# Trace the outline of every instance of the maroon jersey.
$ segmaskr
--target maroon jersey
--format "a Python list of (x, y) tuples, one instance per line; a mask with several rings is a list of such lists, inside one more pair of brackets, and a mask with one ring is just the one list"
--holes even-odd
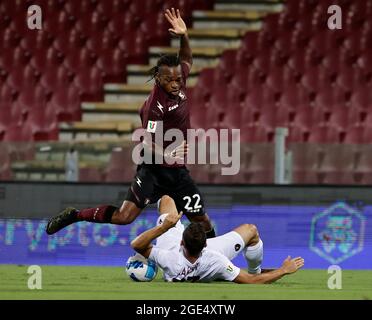
[[(190, 70), (189, 66), (185, 63), (181, 61), (182, 80), (182, 84), (179, 95), (175, 97), (171, 97), (159, 84), (155, 84), (153, 89), (150, 95), (145, 102), (140, 110), (140, 115), (143, 129), (152, 134), (153, 142), (155, 142), (155, 134), (159, 129), (159, 122), (161, 121), (163, 125), (163, 135), (169, 129), (178, 129), (182, 131), (184, 140), (187, 140), (187, 131), (190, 127), (190, 117), (185, 90), (186, 80)], [(173, 142), (171, 141), (163, 141), (163, 148), (165, 148)], [(170, 166), (166, 164), (162, 164), (165, 166)], [(182, 166), (176, 164), (174, 166)]]

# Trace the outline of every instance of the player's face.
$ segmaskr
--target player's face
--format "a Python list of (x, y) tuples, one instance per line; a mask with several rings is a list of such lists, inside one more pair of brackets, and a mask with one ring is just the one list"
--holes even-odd
[(179, 93), (181, 88), (182, 82), (181, 66), (179, 65), (180, 66), (171, 67), (165, 66), (161, 66), (158, 74), (157, 79), (161, 87), (169, 94), (173, 96), (178, 96)]

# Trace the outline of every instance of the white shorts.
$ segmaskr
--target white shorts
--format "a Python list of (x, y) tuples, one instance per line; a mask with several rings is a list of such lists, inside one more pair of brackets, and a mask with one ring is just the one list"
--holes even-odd
[[(240, 252), (244, 249), (245, 245), (244, 241), (240, 235), (235, 231), (231, 231), (223, 235), (213, 238), (207, 239), (207, 248), (219, 252), (225, 256), (230, 260), (234, 259)], [(175, 227), (170, 229), (164, 234), (157, 238), (156, 245), (158, 247), (167, 250), (172, 250), (176, 248), (178, 249), (180, 245), (182, 238), (184, 227), (182, 223), (178, 221)], [(162, 214), (157, 221), (157, 225), (160, 225), (164, 219), (166, 214)]]

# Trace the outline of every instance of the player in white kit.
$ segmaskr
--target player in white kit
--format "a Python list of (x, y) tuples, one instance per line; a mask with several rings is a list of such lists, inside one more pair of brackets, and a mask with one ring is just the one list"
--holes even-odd
[[(133, 249), (145, 257), (155, 261), (163, 271), (165, 280), (174, 282), (193, 281), (207, 282), (215, 280), (221, 280), (232, 281), (236, 283), (271, 283), (288, 274), (294, 273), (305, 264), (301, 256), (293, 259), (287, 257), (280, 268), (265, 273), (261, 273), (261, 264), (263, 257), (263, 243), (255, 226), (251, 224), (244, 224), (225, 234), (215, 238), (207, 239), (202, 225), (193, 222), (185, 228), (180, 221), (182, 213), (178, 213), (173, 199), (168, 196), (163, 196), (159, 203), (159, 210), (160, 216), (155, 227), (144, 232), (131, 242)], [(237, 267), (231, 262), (241, 251), (248, 262), (248, 272)], [(150, 243), (157, 238), (155, 247)]]

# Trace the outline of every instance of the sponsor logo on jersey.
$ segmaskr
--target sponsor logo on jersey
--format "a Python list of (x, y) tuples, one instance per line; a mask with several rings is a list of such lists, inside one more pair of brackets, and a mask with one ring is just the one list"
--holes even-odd
[(179, 105), (177, 104), (168, 108), (168, 111), (171, 111), (177, 108), (178, 108)]
[(187, 99), (186, 98), (186, 95), (184, 93), (180, 91), (179, 93), (179, 97), (183, 100)]
[(140, 188), (141, 186), (142, 181), (137, 177), (136, 179), (136, 183), (137, 183)]
[(164, 113), (163, 109), (164, 107), (159, 103), (161, 102), (157, 101), (157, 106), (162, 113)]
[(154, 133), (156, 132), (156, 129), (157, 123), (158, 122), (154, 121), (149, 120), (147, 126), (147, 132)]
[(235, 247), (235, 251), (239, 251), (241, 247), (241, 245), (240, 244), (236, 244)]
[(226, 271), (227, 271), (231, 273), (233, 272), (233, 268), (230, 264), (226, 269)]

